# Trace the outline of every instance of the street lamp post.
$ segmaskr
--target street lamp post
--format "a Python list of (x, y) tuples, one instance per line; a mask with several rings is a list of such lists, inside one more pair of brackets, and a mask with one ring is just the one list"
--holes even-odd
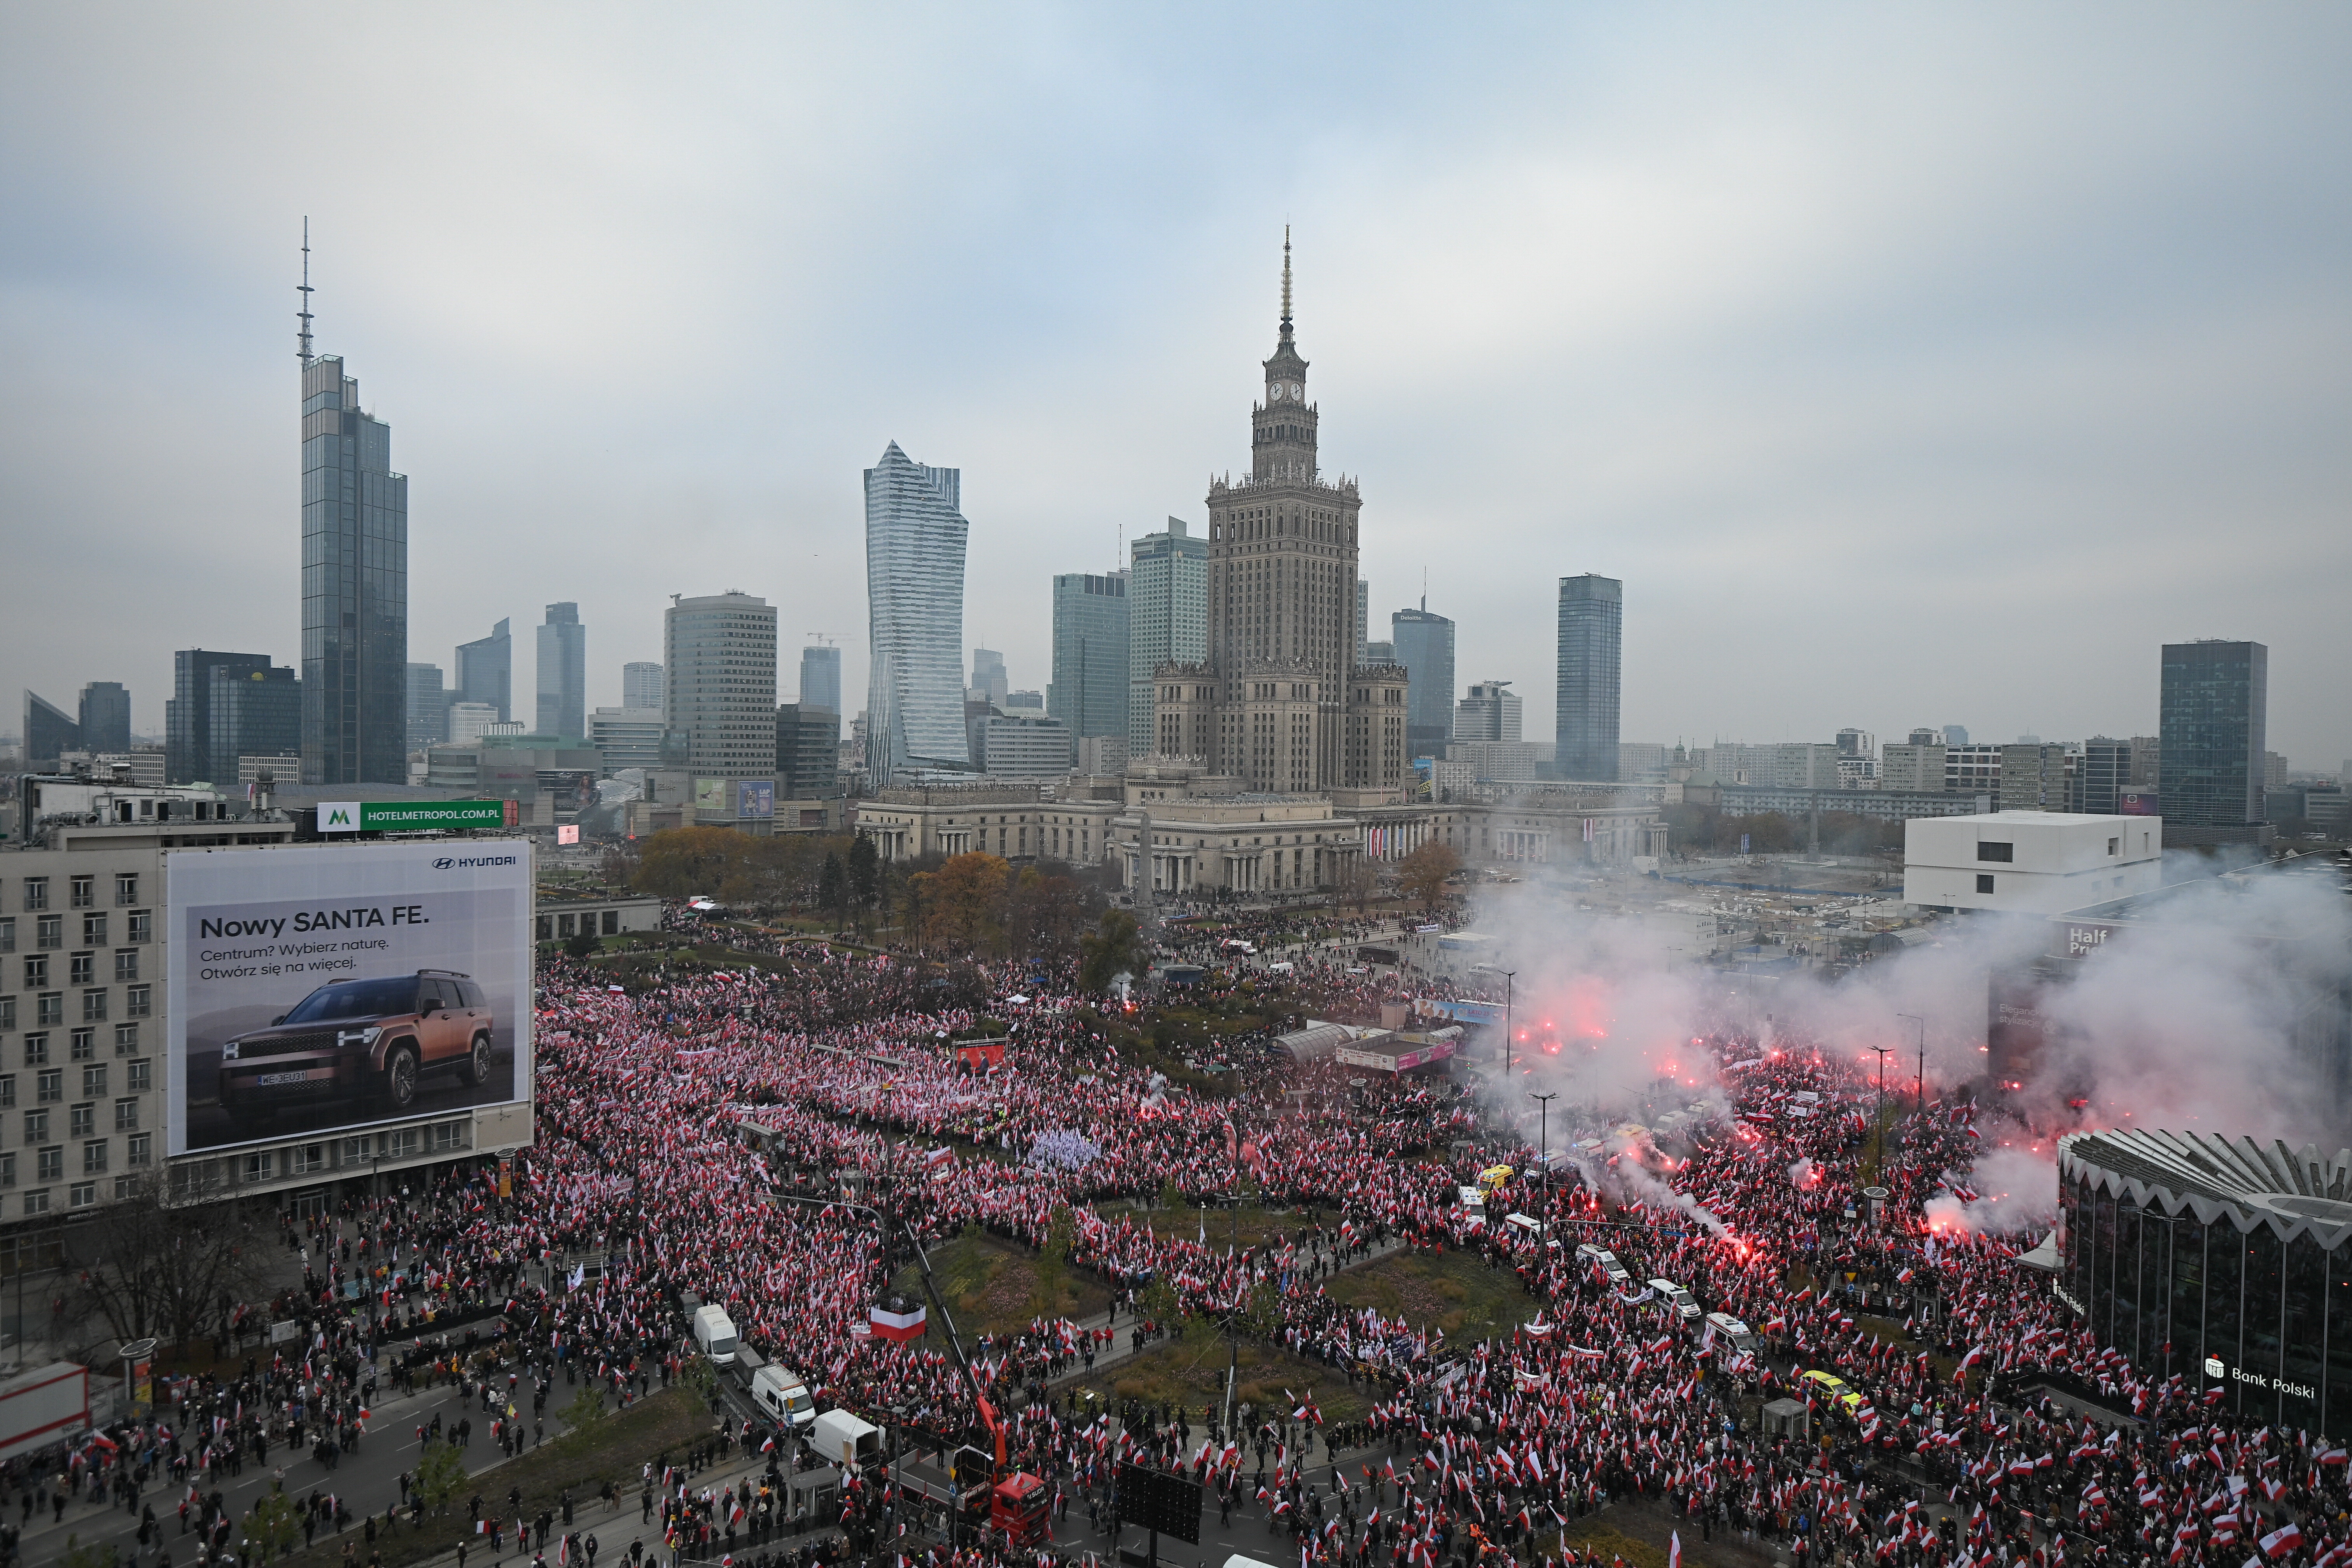
[(1868, 1047), (1878, 1055), (1879, 1062), (1877, 1107), (1874, 1122), (1879, 1165), (1883, 1168), (1885, 1158), (1885, 1124), (1884, 1121), (1885, 1074), (1885, 1059), (1893, 1047), (1874, 1046)]
[(1917, 1109), (1923, 1115), (1925, 1110), (1924, 1091), (1924, 1017), (1918, 1016), (1897, 1014), (1897, 1018), (1913, 1022), (1917, 1026), (1916, 1038), (1918, 1070), (1916, 1082)]
[(1513, 989), (1516, 971), (1502, 972), (1506, 982), (1506, 1026), (1505, 1036), (1506, 1054), (1505, 1069), (1507, 1080), (1510, 1075), (1512, 1068), (1512, 1011)]
[(1530, 1091), (1528, 1097), (1537, 1100), (1539, 1104), (1539, 1157), (1542, 1173), (1541, 1188), (1548, 1198), (1549, 1164), (1548, 1144), (1548, 1112), (1549, 1101), (1559, 1097), (1557, 1090), (1538, 1093)]

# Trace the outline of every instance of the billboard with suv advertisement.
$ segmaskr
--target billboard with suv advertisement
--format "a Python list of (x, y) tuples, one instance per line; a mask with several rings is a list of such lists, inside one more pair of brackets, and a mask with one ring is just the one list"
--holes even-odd
[(532, 870), (527, 840), (440, 840), (172, 853), (167, 857), (170, 1152), (176, 1156), (287, 1136), (355, 1131), (371, 1124), (527, 1099), (530, 1081)]

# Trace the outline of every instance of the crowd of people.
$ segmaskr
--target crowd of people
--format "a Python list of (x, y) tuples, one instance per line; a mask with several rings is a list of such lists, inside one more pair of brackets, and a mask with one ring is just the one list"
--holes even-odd
[[(1570, 1121), (1575, 1168), (1543, 1168), (1517, 1123), (1443, 1079), (1351, 1084), (1341, 1068), (1278, 1058), (1269, 1044), (1224, 1094), (1176, 1091), (1112, 1047), (1098, 1006), (1039, 966), (990, 972), (989, 1014), (1010, 1027), (1002, 1065), (971, 1072), (948, 1046), (978, 1013), (942, 1003), (937, 973), (891, 958), (793, 947), (790, 964), (678, 969), (631, 989), (562, 959), (545, 965), (537, 1026), (537, 1136), (505, 1197), (481, 1172), (288, 1236), (305, 1253), (304, 1338), (192, 1389), (170, 1415), (79, 1449), (25, 1505), (108, 1487), (136, 1512), (142, 1480), (190, 1517), (205, 1562), (237, 1544), (207, 1480), (289, 1446), (326, 1463), (363, 1437), (376, 1381), (467, 1381), (499, 1444), (541, 1436), (557, 1371), (625, 1405), (674, 1380), (689, 1356), (683, 1294), (725, 1307), (747, 1344), (803, 1376), (819, 1401), (898, 1424), (935, 1449), (989, 1438), (964, 1373), (945, 1352), (871, 1333), (868, 1314), (908, 1254), (976, 1226), (1023, 1247), (1055, 1249), (1109, 1290), (1135, 1330), (1147, 1297), (1187, 1318), (1230, 1319), (1366, 1392), (1367, 1416), (1328, 1426), (1308, 1394), (1295, 1409), (1109, 1411), (1079, 1404), (1067, 1377), (1108, 1348), (1103, 1328), (1050, 1317), (969, 1347), (1014, 1466), (1047, 1480), (1056, 1511), (1117, 1517), (1120, 1466), (1141, 1462), (1198, 1477), (1223, 1521), (1255, 1519), (1305, 1568), (1579, 1563), (1584, 1515), (1628, 1500), (1665, 1509), (1678, 1533), (1767, 1542), (1794, 1561), (1953, 1568), (2114, 1562), (2337, 1568), (2352, 1560), (2341, 1446), (2212, 1410), (2188, 1383), (2137, 1368), (2096, 1342), (2015, 1255), (2024, 1238), (1929, 1227), (1924, 1201), (1964, 1177), (1988, 1130), (1966, 1099), (1940, 1099), (1876, 1120), (1862, 1075), (1796, 1039), (1759, 1043), (1729, 1023), (1695, 1044), (1712, 1058), (1715, 1114), (1668, 1142), (1597, 1115)], [(640, 1524), (664, 1550), (760, 1565), (856, 1552), (952, 1568), (1034, 1563), (1039, 1551), (1000, 1540), (919, 1541), (886, 1478), (852, 1478), (838, 1521), (792, 1520), (773, 1486), (698, 1490), (687, 1473), (648, 1479)], [(1471, 1253), (1517, 1276), (1538, 1312), (1507, 1335), (1454, 1344), (1428, 1323), (1339, 1300), (1334, 1273), (1384, 1247)], [(1118, 1201), (1171, 1192), (1204, 1207), (1246, 1195), (1288, 1220), (1246, 1246)], [(1403, 997), (1404, 983), (1334, 959), (1301, 981)], [(1691, 1319), (1644, 1281), (1664, 1277), (1752, 1332)], [(342, 1521), (324, 1488), (305, 1507), (331, 1529)], [(1500, 1167), (1483, 1208), (1459, 1196)], [(2086, 1395), (2042, 1394), (2036, 1373)], [(498, 1373), (491, 1343), (523, 1362)]]

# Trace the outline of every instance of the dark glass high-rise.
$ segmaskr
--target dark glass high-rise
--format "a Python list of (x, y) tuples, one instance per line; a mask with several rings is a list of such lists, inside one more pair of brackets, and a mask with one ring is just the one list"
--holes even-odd
[(389, 468), (390, 426), (361, 409), (356, 380), (345, 375), (340, 356), (322, 356), (305, 362), (302, 372), (301, 686), (303, 782), (313, 785), (405, 781), (405, 728), (407, 479)]

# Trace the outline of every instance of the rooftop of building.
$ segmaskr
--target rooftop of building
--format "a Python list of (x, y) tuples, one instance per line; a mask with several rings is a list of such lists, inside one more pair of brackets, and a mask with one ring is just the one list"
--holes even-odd
[(2095, 1189), (2174, 1217), (2192, 1213), (2200, 1223), (2210, 1223), (2228, 1211), (2242, 1230), (2267, 1221), (2284, 1240), (2307, 1229), (2323, 1247), (2332, 1248), (2352, 1236), (2352, 1147), (2324, 1156), (2314, 1143), (2294, 1150), (2280, 1139), (2265, 1142), (2246, 1135), (2232, 1141), (2201, 1133), (2137, 1129), (2074, 1133), (2059, 1140), (2060, 1179), (2089, 1183)]

